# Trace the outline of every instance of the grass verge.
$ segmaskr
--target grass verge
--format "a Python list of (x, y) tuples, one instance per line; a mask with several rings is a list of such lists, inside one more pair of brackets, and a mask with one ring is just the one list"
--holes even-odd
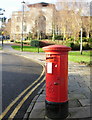
[(2, 47), (0, 47), (0, 50), (2, 50)]
[(81, 56), (80, 51), (76, 51), (72, 52), (73, 51), (69, 52), (69, 56), (67, 57), (69, 57), (69, 61), (77, 62), (82, 64), (91, 65), (92, 65), (91, 59), (92, 57), (91, 51), (83, 51), (82, 55)]
[[(42, 48), (33, 47), (29, 46), (23, 46), (23, 51), (26, 52), (43, 52)], [(19, 46), (13, 45), (12, 48), (16, 50), (21, 50), (21, 47)]]
[[(92, 55), (91, 53), (92, 51), (91, 52), (89, 51), (83, 51), (83, 53), (81, 56), (80, 51), (70, 51), (68, 57), (69, 57), (69, 61), (71, 61), (79, 63), (88, 65), (92, 65), (91, 59)], [(30, 52), (39, 52), (37, 51), (42, 52), (43, 52), (42, 48), (39, 48), (39, 51), (37, 47), (25, 46), (23, 46), (23, 51)], [(21, 50), (20, 46), (14, 46), (13, 44), (12, 48), (16, 50)]]

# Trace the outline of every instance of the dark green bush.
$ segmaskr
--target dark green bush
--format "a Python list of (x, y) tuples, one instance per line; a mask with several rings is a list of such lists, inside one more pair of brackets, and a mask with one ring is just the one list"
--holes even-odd
[(79, 50), (80, 49), (80, 45), (78, 43), (74, 43), (73, 42), (69, 43), (66, 43), (65, 45), (72, 48), (72, 50)]
[[(63, 40), (63, 36), (61, 35), (55, 35), (55, 40)], [(52, 39), (53, 35), (49, 36), (48, 35), (48, 39)]]
[(63, 36), (59, 35), (55, 35), (55, 40), (63, 40)]
[(83, 50), (89, 50), (90, 49), (90, 45), (88, 43), (83, 45)]
[(16, 43), (20, 43), (20, 41), (13, 41)]
[(69, 47), (73, 47), (72, 48), (74, 47), (74, 43), (72, 42), (65, 42), (64, 46), (65, 45)]
[(70, 43), (70, 47), (73, 48), (74, 47), (74, 43)]
[(78, 44), (73, 44), (75, 45), (71, 48), (74, 50), (79, 50), (80, 49), (80, 45)]
[(64, 43), (63, 45), (70, 47), (71, 47), (71, 44), (69, 43)]
[(88, 38), (84, 37), (82, 39), (83, 42), (88, 42)]
[(46, 41), (41, 41), (40, 40), (39, 45), (41, 48), (45, 46), (52, 45), (54, 44), (52, 43), (50, 43)]
[[(72, 50), (80, 50), (80, 41), (76, 41), (75, 43), (70, 41), (65, 42), (64, 40), (64, 45), (68, 46), (72, 48)], [(84, 38), (86, 40), (83, 40), (87, 42), (84, 42), (83, 43), (83, 50), (88, 50), (92, 49), (92, 47), (91, 42), (88, 42), (89, 41)], [(92, 41), (92, 38), (89, 38), (90, 41)]]
[(30, 46), (31, 45), (33, 47), (39, 47), (39, 41), (37, 40), (31, 40)]
[(52, 38), (52, 36), (53, 35), (46, 37), (51, 40)]
[(29, 43), (23, 42), (23, 44), (27, 44)]
[(10, 42), (14, 42), (13, 38), (11, 41), (10, 39)]
[[(91, 38), (83, 37), (82, 40), (82, 42), (92, 42), (92, 38), (90, 37)], [(80, 41), (82, 39), (80, 38), (77, 40)]]
[(31, 41), (30, 45), (34, 47), (42, 47), (50, 45), (51, 45), (53, 44), (45, 41), (32, 40)]
[(92, 38), (90, 38), (89, 37), (88, 42), (92, 42)]
[[(73, 50), (80, 50), (80, 44), (76, 43), (71, 43), (70, 46), (72, 49)], [(87, 50), (91, 49), (90, 44), (87, 43), (83, 45), (83, 50)]]
[(75, 38), (72, 37), (68, 38), (68, 41), (74, 41), (74, 39)]

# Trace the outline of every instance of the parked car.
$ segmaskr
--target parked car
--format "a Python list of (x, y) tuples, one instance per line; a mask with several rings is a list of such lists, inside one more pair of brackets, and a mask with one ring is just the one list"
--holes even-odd
[(10, 39), (10, 36), (8, 35), (7, 34), (6, 39)]
[(4, 36), (0, 35), (0, 40), (3, 40), (1, 39), (6, 40), (6, 36), (2, 35)]

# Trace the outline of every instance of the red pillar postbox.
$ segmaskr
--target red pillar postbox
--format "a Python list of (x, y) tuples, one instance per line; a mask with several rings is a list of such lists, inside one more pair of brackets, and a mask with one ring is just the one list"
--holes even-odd
[(66, 118), (68, 115), (68, 51), (72, 50), (70, 49), (72, 48), (61, 45), (53, 45), (49, 46), (43, 47), (43, 49), (46, 53), (46, 98), (45, 102), (46, 116), (53, 119), (58, 118)]

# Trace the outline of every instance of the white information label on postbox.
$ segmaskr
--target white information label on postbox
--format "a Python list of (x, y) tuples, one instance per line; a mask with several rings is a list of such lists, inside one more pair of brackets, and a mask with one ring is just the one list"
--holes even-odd
[(49, 62), (47, 64), (47, 73), (53, 74), (52, 73), (52, 64), (53, 63)]

